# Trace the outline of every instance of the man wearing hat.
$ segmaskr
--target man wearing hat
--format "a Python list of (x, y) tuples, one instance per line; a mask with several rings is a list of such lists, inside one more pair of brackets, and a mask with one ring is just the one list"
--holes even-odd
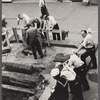
[[(95, 47), (91, 33), (90, 28), (88, 31), (84, 30), (81, 31), (81, 34), (84, 39), (83, 40), (81, 44), (75, 52), (76, 53), (77, 53), (82, 49), (84, 48), (86, 51), (81, 55), (81, 59), (86, 65), (86, 59), (89, 55), (91, 58), (91, 60), (93, 64), (92, 69), (96, 69), (97, 67), (97, 65), (95, 53)], [(86, 69), (88, 69), (87, 66)]]
[(69, 96), (68, 91), (68, 79), (63, 75), (61, 75), (61, 73), (59, 69), (60, 68), (55, 68), (51, 70), (51, 75), (56, 81), (57, 79), (57, 81), (54, 92), (52, 93), (48, 100), (68, 100)]
[[(78, 74), (77, 75), (78, 70), (77, 72), (78, 68), (80, 68), (80, 66), (81, 66), (85, 63), (82, 61), (81, 60), (78, 56), (74, 55), (76, 54), (72, 54), (70, 55), (66, 55), (65, 59), (66, 57), (66, 61), (62, 62), (64, 60), (59, 60), (61, 59), (57, 56), (56, 56), (54, 61), (62, 61), (60, 62), (55, 62), (55, 66), (57, 69), (58, 67), (61, 72), (61, 76), (62, 75), (66, 76), (69, 81), (69, 84), (71, 92), (73, 96), (72, 100), (77, 100), (75, 99), (79, 100), (83, 100), (83, 98), (81, 84), (80, 78)], [(63, 58), (65, 57), (61, 54), (60, 53), (60, 57), (64, 57)], [(73, 78), (74, 78), (74, 80), (70, 80)], [(74, 77), (75, 75), (76, 77), (77, 78)], [(71, 76), (73, 77), (68, 77)], [(62, 65), (63, 63), (63, 67)]]

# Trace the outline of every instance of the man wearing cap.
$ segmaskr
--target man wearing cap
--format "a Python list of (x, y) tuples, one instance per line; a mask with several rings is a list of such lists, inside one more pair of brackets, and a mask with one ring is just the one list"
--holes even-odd
[[(66, 60), (65, 62), (64, 59), (62, 63), (62, 60), (59, 58), (59, 60), (57, 60), (58, 57), (56, 56), (54, 61), (59, 61), (61, 62), (55, 62), (55, 67), (58, 68), (59, 68), (59, 69), (62, 73), (63, 74), (67, 77), (70, 75), (69, 72), (73, 74), (74, 75), (76, 75), (76, 78), (72, 81), (70, 81), (71, 77), (67, 78), (69, 79), (69, 84), (71, 92), (73, 96), (73, 99), (71, 100), (77, 100), (75, 99), (79, 100), (83, 100), (83, 98), (81, 84), (80, 78), (78, 74), (76, 73), (78, 72), (77, 69), (81, 67), (79, 66), (81, 66), (85, 63), (82, 61), (81, 60), (78, 56), (74, 55), (76, 54), (70, 54), (72, 55), (67, 55), (65, 56)], [(59, 56), (61, 57), (65, 58), (64, 57), (63, 55), (61, 56)], [(60, 65), (63, 64), (63, 66)]]
[[(82, 37), (84, 38), (81, 44), (76, 51), (77, 54), (80, 50), (84, 48), (86, 51), (81, 55), (81, 59), (86, 65), (86, 59), (89, 55), (91, 58), (91, 62), (92, 60), (93, 65), (92, 69), (96, 69), (97, 67), (97, 65), (95, 53), (95, 47), (92, 36), (90, 31), (87, 32), (86, 30), (82, 30), (81, 33)], [(86, 69), (88, 69), (87, 66)]]
[(55, 87), (55, 91), (53, 92), (48, 100), (68, 100), (69, 96), (68, 91), (68, 82), (70, 81), (74, 81), (76, 78), (76, 74), (73, 70), (73, 69), (69, 67), (62, 63), (57, 64), (59, 65), (56, 64), (56, 68), (52, 69), (51, 71), (51, 75), (56, 81), (57, 79), (57, 82)]
[[(75, 78), (75, 76), (73, 74), (69, 73), (70, 74), (68, 77), (67, 73), (66, 75), (64, 75), (65, 73), (62, 72), (61, 74), (61, 71), (58, 69), (60, 68), (55, 68), (51, 70), (51, 75), (56, 81), (57, 79), (57, 81), (54, 92), (52, 93), (48, 100), (68, 100), (69, 96), (68, 91), (68, 83), (69, 79), (72, 80), (76, 79)], [(66, 79), (66, 77), (67, 77), (67, 78)]]

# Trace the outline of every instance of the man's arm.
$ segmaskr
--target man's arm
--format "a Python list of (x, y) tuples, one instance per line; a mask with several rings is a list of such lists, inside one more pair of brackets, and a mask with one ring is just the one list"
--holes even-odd
[(17, 28), (19, 28), (20, 19), (18, 17), (17, 20)]
[(81, 44), (76, 51), (77, 54), (83, 47), (82, 44)]

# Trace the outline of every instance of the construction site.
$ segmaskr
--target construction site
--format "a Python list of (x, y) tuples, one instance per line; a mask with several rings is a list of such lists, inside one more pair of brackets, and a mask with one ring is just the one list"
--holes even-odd
[[(8, 31), (7, 38), (5, 33), (1, 36), (5, 36), (6, 40), (1, 43), (3, 43), (2, 48), (2, 100), (46, 100), (50, 97), (51, 93), (52, 86), (56, 84), (55, 80), (51, 77), (50, 73), (51, 71), (55, 66), (54, 59), (57, 54), (61, 53), (65, 54), (64, 55), (63, 59), (66, 59), (66, 55), (71, 54), (72, 50), (76, 50), (77, 49), (77, 45), (79, 45), (82, 40), (82, 36), (80, 34), (81, 30), (91, 28), (92, 30), (92, 34), (94, 42), (96, 46), (96, 50), (95, 55), (96, 53), (97, 62), (98, 64), (98, 12), (98, 8), (97, 1), (93, 0), (91, 4), (87, 6), (85, 6), (80, 2), (76, 2), (68, 0), (63, 0), (62, 4), (61, 2), (56, 2), (56, 0), (45, 0), (49, 12), (57, 21), (59, 25), (60, 29), (59, 31), (66, 30), (68, 31), (68, 35), (66, 36), (65, 40), (60, 40), (60, 41), (52, 39), (52, 35), (49, 35), (47, 41), (45, 42), (46, 46), (46, 55), (42, 60), (37, 54), (37, 60), (34, 59), (33, 55), (25, 55), (21, 52), (25, 47), (23, 42), (22, 41), (22, 32), (23, 28), (17, 29), (17, 15), (21, 13), (26, 13), (30, 18), (34, 18), (39, 17), (41, 16), (39, 5), (37, 0), (14, 0), (9, 2), (2, 2), (2, 14), (5, 15), (7, 23), (7, 29)], [(90, 86), (90, 90), (86, 91), (83, 91), (83, 94), (84, 100), (99, 100), (98, 97), (98, 68), (96, 69), (91, 69), (87, 72), (87, 76), (86, 76)], [(87, 61), (88, 66), (92, 65), (91, 64), (91, 60), (88, 56)], [(69, 92), (69, 100), (72, 100), (72, 96)], [(81, 51), (84, 52), (84, 50)]]

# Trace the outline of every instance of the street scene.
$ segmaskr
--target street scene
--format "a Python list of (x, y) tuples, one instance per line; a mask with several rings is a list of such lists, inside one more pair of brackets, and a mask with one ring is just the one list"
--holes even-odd
[(84, 1), (76, 0), (78, 1), (72, 0), (17, 0), (13, 0), (9, 2), (2, 2), (2, 100), (99, 100), (98, 97), (98, 5), (96, 0), (82, 0)]

